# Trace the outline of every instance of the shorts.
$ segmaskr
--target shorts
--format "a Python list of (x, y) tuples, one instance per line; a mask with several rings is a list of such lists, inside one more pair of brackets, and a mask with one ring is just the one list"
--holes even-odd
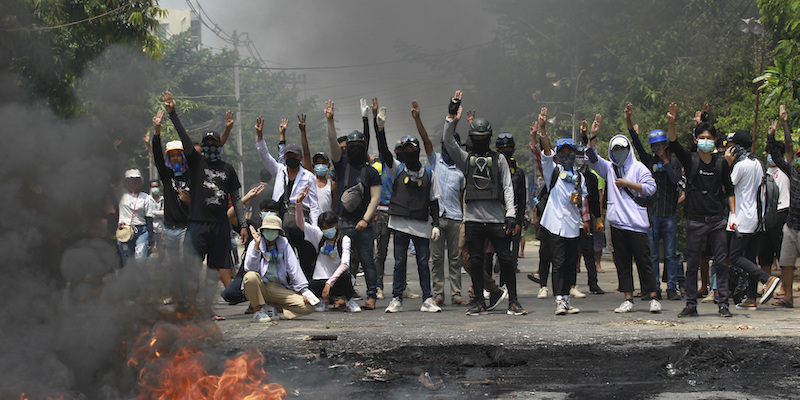
[(783, 231), (783, 236), (779, 261), (781, 267), (795, 266), (796, 261), (800, 253), (800, 231), (793, 229), (784, 224)]
[(202, 260), (205, 256), (208, 267), (214, 269), (222, 269), (232, 267), (228, 260), (230, 256), (231, 247), (230, 232), (231, 230), (229, 222), (223, 222), (189, 221), (187, 228), (188, 239), (192, 245), (190, 250)]

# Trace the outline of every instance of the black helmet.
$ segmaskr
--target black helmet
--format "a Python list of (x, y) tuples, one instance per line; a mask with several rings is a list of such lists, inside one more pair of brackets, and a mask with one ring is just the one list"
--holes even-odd
[(490, 123), (487, 119), (483, 118), (476, 118), (470, 123), (469, 130), (469, 135), (492, 135), (492, 128)]
[(359, 131), (355, 130), (353, 131), (347, 135), (347, 143), (356, 142), (366, 142), (365, 136), (364, 133), (363, 133)]
[(502, 133), (498, 135), (494, 146), (498, 149), (508, 147), (514, 148), (515, 144), (513, 136), (511, 133)]
[(400, 146), (402, 147), (413, 146), (419, 148), (420, 146), (419, 140), (415, 137), (406, 135), (408, 136), (403, 136), (400, 140)]

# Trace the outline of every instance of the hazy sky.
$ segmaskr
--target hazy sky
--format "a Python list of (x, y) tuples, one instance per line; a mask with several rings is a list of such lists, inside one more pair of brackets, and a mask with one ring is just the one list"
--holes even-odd
[[(493, 39), (494, 17), (486, 11), (483, 0), (457, 0), (435, 1), (416, 0), (396, 1), (336, 0), (327, 1), (199, 0), (202, 7), (220, 28), (230, 34), (234, 30), (248, 33), (264, 60), (272, 67), (342, 66), (381, 63), (386, 64), (329, 70), (296, 71), (306, 73), (307, 82), (302, 96), (319, 96), (320, 112), (326, 98), (332, 98), (336, 102), (338, 129), (341, 134), (361, 127), (358, 99), (378, 97), (381, 105), (387, 107), (387, 134), (391, 140), (416, 131), (410, 115), (410, 101), (415, 98), (419, 100), (425, 125), (432, 137), (438, 136), (448, 99), (455, 90), (467, 85), (456, 76), (435, 71), (420, 63), (401, 61), (406, 55), (396, 47), (404, 43), (418, 46), (424, 51), (446, 51), (488, 42)], [(203, 45), (219, 48), (225, 45), (210, 29), (203, 27)], [(185, 0), (163, 0), (159, 3), (165, 8), (188, 9)], [(469, 93), (465, 93), (465, 107), (469, 102)]]

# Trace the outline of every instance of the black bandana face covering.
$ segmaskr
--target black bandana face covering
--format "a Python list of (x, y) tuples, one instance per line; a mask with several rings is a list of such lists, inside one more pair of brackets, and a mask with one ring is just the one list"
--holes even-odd
[(482, 139), (478, 139), (472, 138), (472, 147), (473, 151), (477, 154), (482, 154), (480, 155), (486, 154), (490, 151), (489, 147), (490, 143), (490, 138)]
[(221, 161), (221, 153), (222, 147), (213, 145), (201, 145), (202, 154), (203, 158), (208, 162), (216, 162)]
[(366, 154), (366, 150), (363, 146), (356, 145), (352, 146), (347, 146), (347, 155), (348, 161), (351, 165), (358, 166), (366, 163), (367, 159)]
[(558, 163), (566, 170), (573, 170), (574, 164), (575, 164), (576, 154), (572, 153), (568, 154), (557, 154)]
[(296, 169), (300, 166), (301, 162), (301, 160), (293, 157), (289, 157), (285, 159), (286, 163), (286, 164), (289, 169)]

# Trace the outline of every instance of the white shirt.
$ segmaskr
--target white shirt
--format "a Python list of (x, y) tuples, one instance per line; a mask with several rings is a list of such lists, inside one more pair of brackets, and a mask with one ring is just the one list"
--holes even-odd
[(747, 234), (756, 232), (758, 224), (758, 213), (756, 200), (758, 189), (761, 183), (763, 177), (763, 173), (761, 165), (758, 161), (748, 158), (744, 158), (735, 163), (731, 172), (731, 181), (734, 187), (735, 203), (735, 212), (738, 223), (738, 232)]
[(790, 181), (786, 174), (776, 166), (770, 166), (767, 170), (773, 177), (779, 189), (778, 211), (787, 210), (790, 205)]
[(164, 197), (160, 195), (157, 200), (151, 195), (148, 196), (151, 203), (151, 207), (153, 211), (154, 218), (153, 223), (153, 227), (154, 233), (162, 233), (164, 225)]
[[(287, 200), (293, 205), (299, 193), (309, 186), (309, 191), (307, 195), (303, 200), (303, 204), (310, 209), (310, 215), (311, 223), (316, 225), (320, 210), (318, 204), (316, 178), (314, 173), (307, 170), (301, 166), (296, 176), (292, 190)], [(257, 149), (263, 164), (269, 173), (275, 177), (272, 199), (278, 202), (283, 195), (288, 179), (288, 168), (283, 164), (278, 163), (271, 155), (268, 150), (265, 140), (257, 141)]]
[[(558, 178), (549, 195), (546, 206), (540, 224), (553, 234), (566, 238), (575, 238), (579, 236), (582, 224), (580, 210), (576, 205), (571, 204), (570, 199), (571, 195), (575, 190), (575, 184)], [(553, 154), (548, 155), (543, 152), (541, 157), (542, 161), (543, 177), (545, 184), (549, 187), (553, 173), (559, 174), (563, 169), (560, 165), (556, 165), (553, 160), (555, 152), (551, 150)], [(582, 205), (587, 192), (585, 184), (585, 179), (581, 178)]]
[(321, 188), (317, 186), (317, 199), (319, 208), (321, 213), (328, 211), (332, 211), (332, 203), (331, 182), (328, 178), (325, 186)]
[[(429, 220), (421, 220), (394, 215), (390, 215), (388, 223), (389, 228), (414, 236), (423, 238), (430, 239), (432, 226)], [(400, 169), (401, 163), (396, 159), (391, 167), (387, 166), (387, 171), (393, 182), (402, 170)], [(429, 200), (436, 200), (436, 183), (431, 175), (431, 186)], [(423, 165), (420, 170), (426, 170)]]
[(119, 203), (119, 216), (118, 223), (126, 225), (138, 226), (147, 224), (146, 223), (145, 217), (154, 217), (151, 199), (145, 192), (139, 192), (138, 195), (126, 192), (122, 196)]
[[(336, 272), (340, 265), (345, 264), (349, 266), (350, 262), (351, 246), (351, 241), (350, 237), (345, 235), (342, 240), (342, 247), (341, 254), (337, 254), (335, 257), (319, 253), (320, 249), (316, 249), (318, 255), (312, 277), (313, 281), (322, 279), (327, 280)], [(318, 246), (323, 237), (321, 229), (316, 226), (309, 224), (305, 224), (304, 231), (304, 239), (314, 246)], [(338, 245), (334, 243), (337, 253), (338, 253)]]

